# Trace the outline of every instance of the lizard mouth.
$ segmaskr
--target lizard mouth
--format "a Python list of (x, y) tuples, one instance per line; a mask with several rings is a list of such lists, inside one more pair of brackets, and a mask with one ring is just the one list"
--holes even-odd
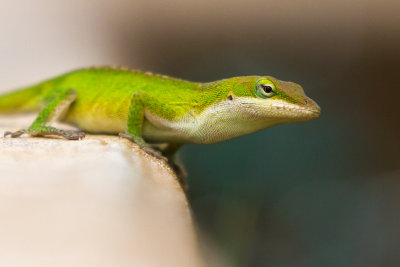
[(292, 114), (296, 117), (302, 118), (301, 117), (308, 119), (311, 119), (319, 117), (321, 110), (320, 106), (314, 101), (312, 99), (308, 99), (306, 100), (305, 100), (303, 105), (284, 103), (281, 102), (276, 105), (272, 105), (275, 109), (279, 110), (283, 110), (287, 112), (294, 113)]
[(321, 112), (321, 109), (319, 105), (314, 102), (314, 106), (311, 108), (307, 108), (307, 111), (311, 113), (314, 119), (315, 118), (319, 117), (319, 116)]
[(306, 103), (302, 104), (292, 104), (282, 100), (260, 101), (255, 102), (254, 100), (252, 101), (241, 102), (240, 104), (248, 109), (255, 110), (261, 110), (265, 111), (261, 113), (256, 112), (258, 117), (261, 114), (265, 114), (260, 117), (267, 117), (284, 118), (295, 121), (300, 121), (312, 119), (316, 118), (320, 115), (321, 111), (320, 107), (312, 100), (310, 98)]
[(300, 105), (290, 104), (283, 102), (278, 102), (280, 103), (275, 103), (270, 106), (272, 108), (278, 111), (280, 110), (283, 111), (293, 112), (300, 113), (313, 114), (314, 116), (318, 116), (321, 112), (321, 110), (319, 106), (314, 102), (310, 105), (311, 104), (304, 105)]
[(317, 109), (306, 109), (306, 111), (310, 114), (312, 118), (316, 118), (319, 117), (320, 113), (321, 113), (321, 109), (319, 108)]

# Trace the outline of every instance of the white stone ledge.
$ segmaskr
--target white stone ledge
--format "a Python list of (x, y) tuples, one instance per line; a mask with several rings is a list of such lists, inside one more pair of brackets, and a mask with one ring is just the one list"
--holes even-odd
[[(148, 155), (129, 141), (114, 136), (96, 136), (90, 135), (82, 141), (71, 141), (53, 138), (0, 138), (0, 266), (192, 266), (202, 266), (198, 251), (198, 247), (187, 200), (174, 174), (167, 164)], [(0, 137), (7, 130), (17, 130), (28, 126), (34, 117), (10, 117), (2, 116), (0, 120)]]

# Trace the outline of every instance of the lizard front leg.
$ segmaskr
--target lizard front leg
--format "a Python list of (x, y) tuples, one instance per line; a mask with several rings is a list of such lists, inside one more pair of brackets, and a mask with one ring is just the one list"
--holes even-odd
[(175, 115), (175, 111), (170, 107), (161, 101), (146, 92), (139, 91), (134, 93), (131, 98), (128, 111), (126, 131), (125, 133), (120, 133), (120, 136), (128, 139), (136, 143), (146, 152), (158, 158), (165, 159), (163, 160), (168, 161), (167, 157), (163, 156), (161, 152), (156, 150), (149, 145), (143, 138), (142, 133), (143, 124), (145, 117), (145, 109), (154, 110), (162, 110), (163, 114), (168, 114), (169, 117), (173, 117)]
[(66, 139), (72, 140), (76, 140), (84, 138), (85, 134), (81, 132), (65, 130), (58, 129), (47, 125), (51, 122), (58, 119), (60, 115), (68, 109), (71, 103), (75, 100), (76, 96), (76, 91), (72, 89), (63, 89), (59, 90), (51, 94), (51, 99), (47, 105), (42, 109), (35, 120), (27, 130), (23, 129), (15, 132), (5, 132), (3, 136), (10, 136), (13, 138), (19, 137), (23, 134), (28, 134), (32, 136), (40, 136), (55, 135), (60, 136)]

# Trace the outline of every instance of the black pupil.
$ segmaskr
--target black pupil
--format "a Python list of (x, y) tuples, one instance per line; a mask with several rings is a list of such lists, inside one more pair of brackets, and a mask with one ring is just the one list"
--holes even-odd
[(264, 85), (262, 86), (264, 91), (267, 93), (271, 93), (272, 91), (272, 87), (269, 85)]

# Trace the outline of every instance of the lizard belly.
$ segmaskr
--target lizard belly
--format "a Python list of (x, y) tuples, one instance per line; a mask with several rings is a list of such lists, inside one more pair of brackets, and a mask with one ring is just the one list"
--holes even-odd
[(71, 123), (77, 126), (81, 129), (88, 132), (97, 133), (113, 133), (111, 134), (121, 133), (125, 132), (126, 126), (126, 120), (122, 120), (117, 118), (98, 116), (96, 115), (87, 114), (77, 117), (72, 117), (74, 118), (69, 117), (66, 121)]
[(64, 120), (77, 126), (81, 129), (88, 132), (97, 133), (110, 133), (114, 134), (122, 132), (125, 132), (126, 128), (127, 112), (123, 110), (120, 111), (108, 110), (99, 106), (97, 107), (95, 106), (90, 109), (73, 106), (66, 116)]

